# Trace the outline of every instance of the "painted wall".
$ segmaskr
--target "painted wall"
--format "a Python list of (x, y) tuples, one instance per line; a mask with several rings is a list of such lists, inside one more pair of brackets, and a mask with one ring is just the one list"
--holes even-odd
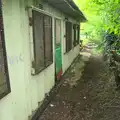
[[(62, 63), (63, 75), (65, 72), (71, 64), (75, 58), (79, 55), (79, 45), (78, 45), (75, 47), (73, 46), (72, 50), (67, 53), (66, 52), (66, 44), (64, 34), (65, 36), (65, 21), (66, 23), (65, 19), (66, 15), (65, 14), (60, 12), (59, 10), (54, 10), (56, 9), (51, 7), (47, 4), (45, 4), (44, 7), (46, 11), (50, 12), (55, 16), (59, 17), (62, 21), (62, 26), (61, 24), (62, 27), (61, 28), (62, 30), (60, 31), (64, 31), (62, 33), (62, 38), (61, 36), (62, 40)], [(68, 16), (67, 16), (70, 22), (74, 23), (77, 24), (75, 23), (79, 24), (79, 22), (72, 18)], [(73, 38), (74, 41), (74, 37), (73, 36), (75, 35), (72, 36)], [(72, 32), (74, 33), (74, 31)]]
[[(11, 93), (5, 97), (1, 100), (0, 101), (0, 120), (28, 120), (28, 116), (32, 115), (34, 111), (38, 108), (38, 103), (42, 103), (41, 102), (44, 98), (46, 93), (48, 93), (52, 87), (53, 87), (55, 78), (54, 75), (55, 70), (54, 69), (54, 63), (38, 75), (34, 76), (31, 76), (31, 52), (30, 52), (32, 48), (31, 47), (33, 43), (31, 37), (32, 39), (32, 37), (28, 23), (28, 13), (26, 8), (27, 7), (25, 6), (37, 4), (29, 0), (3, 0), (4, 25), (5, 31), (5, 39), (7, 52), (10, 81), (11, 87)], [(73, 60), (79, 53), (79, 48), (77, 47), (73, 48), (69, 53), (65, 54), (65, 40), (64, 36), (65, 32), (64, 23), (65, 21), (63, 20), (62, 24), (63, 30), (62, 34), (63, 42), (62, 40), (63, 46), (62, 45), (63, 63), (63, 69), (64, 73), (65, 71), (69, 66)], [(60, 12), (46, 4), (44, 4), (44, 9), (61, 18), (62, 19), (64, 19), (64, 15)], [(53, 38), (53, 44), (54, 42), (54, 37)], [(54, 44), (53, 46), (53, 50), (54, 50)], [(55, 51), (52, 53), (55, 54)], [(54, 36), (54, 32), (53, 35)]]
[[(66, 54), (66, 44), (65, 39), (67, 38), (64, 37), (65, 33), (65, 29), (66, 31), (65, 26), (65, 21), (63, 21), (63, 38), (62, 45), (63, 43), (62, 50), (63, 58), (62, 59), (63, 69), (63, 73), (67, 70), (73, 61), (79, 54), (79, 45), (75, 46), (76, 47), (72, 46), (72, 49), (68, 52)], [(69, 19), (71, 22), (77, 24), (75, 23), (80, 24), (78, 23), (74, 20), (70, 18)], [(74, 30), (73, 33), (73, 35), (72, 36), (74, 41), (74, 36), (73, 38), (74, 34)]]
[[(11, 90), (12, 92), (1, 100), (0, 101), (0, 120), (9, 120), (7, 119), (14, 120), (18, 120), (23, 119), (23, 120), (27, 119), (26, 113), (27, 115), (28, 113), (26, 105), (27, 101), (26, 100), (27, 96), (26, 95), (26, 83), (24, 75), (25, 71), (24, 67), (25, 63), (24, 48), (24, 40), (25, 40), (22, 34), (22, 30), (25, 28), (22, 23), (21, 19), (21, 13), (20, 4), (18, 0), (14, 0), (8, 1), (9, 0), (4, 0), (3, 3), (4, 21), (5, 35), (5, 39), (7, 52), (8, 62), (9, 74), (10, 78)], [(11, 64), (9, 60), (9, 57), (19, 57), (20, 55), (22, 56), (22, 60), (19, 60), (17, 63), (16, 60)]]

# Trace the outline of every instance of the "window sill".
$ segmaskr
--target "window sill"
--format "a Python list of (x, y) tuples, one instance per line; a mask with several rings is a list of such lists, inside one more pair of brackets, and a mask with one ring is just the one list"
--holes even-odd
[(64, 53), (64, 55), (68, 54), (70, 52), (80, 44), (75, 45), (77, 46), (72, 47), (72, 49)]
[(36, 71), (35, 69), (35, 74), (32, 74), (32, 76), (34, 76), (39, 75), (42, 71), (43, 73), (45, 69), (46, 69), (54, 63), (52, 62), (44, 68)]
[(10, 88), (8, 91), (0, 95), (0, 100), (7, 96), (7, 95), (11, 93), (11, 92)]
[(72, 47), (72, 49), (64, 53), (64, 55), (68, 54), (69, 53), (74, 49)]
[(73, 46), (75, 47), (79, 45), (80, 44), (76, 44), (76, 45)]

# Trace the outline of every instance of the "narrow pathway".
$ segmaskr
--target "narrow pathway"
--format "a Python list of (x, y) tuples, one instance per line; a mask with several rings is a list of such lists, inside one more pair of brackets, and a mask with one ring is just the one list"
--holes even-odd
[(72, 65), (71, 69), (67, 72), (64, 78), (64, 82), (58, 93), (54, 99), (39, 119), (40, 120), (120, 120), (120, 93), (119, 91), (115, 91), (115, 87), (114, 78), (112, 74), (110, 74), (105, 66), (105, 64), (100, 56), (94, 56), (90, 57), (89, 61), (85, 62), (86, 66), (85, 64), (84, 70), (82, 75), (80, 71), (82, 71), (81, 64), (81, 57), (78, 58), (76, 62)]

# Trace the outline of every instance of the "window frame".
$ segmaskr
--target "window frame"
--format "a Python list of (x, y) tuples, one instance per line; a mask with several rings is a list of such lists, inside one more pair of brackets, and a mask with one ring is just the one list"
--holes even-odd
[[(53, 32), (53, 27), (52, 28), (53, 24), (52, 21), (53, 21), (52, 16), (46, 15), (45, 13), (44, 15), (49, 16), (51, 18), (51, 52), (52, 54), (51, 54), (51, 58), (52, 58), (51, 63), (49, 65), (46, 65), (46, 63), (45, 63), (45, 67), (46, 67), (45, 69), (50, 66), (50, 65), (53, 64), (53, 35), (52, 32)], [(44, 47), (46, 47), (45, 40), (44, 40)], [(45, 32), (45, 28), (44, 28), (44, 32)], [(45, 39), (45, 36), (44, 36), (44, 39)], [(44, 35), (45, 35), (45, 34)]]
[[(44, 70), (48, 67), (53, 64), (53, 33), (52, 35), (53, 29), (53, 20), (52, 16), (49, 15), (45, 13), (39, 11), (35, 9), (32, 9), (32, 32), (33, 38), (32, 36), (33, 42), (33, 48), (34, 60), (32, 60), (32, 68), (34, 69), (34, 73), (32, 73), (33, 76), (38, 74)], [(33, 11), (37, 12), (42, 15), (43, 15), (43, 22), (42, 20), (43, 24), (43, 39), (44, 53), (44, 68), (42, 69), (41, 70), (39, 66), (39, 70), (36, 70), (35, 63), (36, 65), (35, 61), (36, 63), (36, 48), (34, 47), (36, 47), (35, 43), (36, 45), (35, 41), (36, 43), (35, 39), (35, 35), (34, 24)], [(46, 48), (45, 41), (46, 43), (45, 38), (45, 23), (44, 19), (45, 21), (44, 17), (46, 16), (50, 17), (51, 21), (51, 53), (52, 57), (51, 55), (52, 60), (51, 60), (50, 64), (46, 65), (47, 63), (46, 64), (46, 59), (45, 56), (46, 58), (45, 49), (46, 51), (45, 46)]]
[(74, 41), (73, 44), (75, 48), (79, 43), (80, 37), (80, 25), (79, 24), (75, 24), (73, 25), (74, 33)]
[(62, 30), (61, 23), (61, 19), (55, 17), (54, 22), (54, 30), (55, 34), (57, 31), (56, 26), (58, 20), (60, 23), (60, 42), (59, 40), (60, 43), (56, 43), (56, 40), (57, 36), (55, 35), (55, 48), (57, 48), (61, 46), (61, 35), (62, 35), (61, 30)]
[[(67, 53), (70, 52), (72, 50), (72, 44), (73, 44), (73, 41), (72, 41), (72, 35), (73, 35), (72, 28), (73, 28), (73, 23), (69, 21), (65, 21), (65, 46), (66, 46), (66, 50), (65, 50), (65, 53)], [(71, 30), (70, 31), (67, 31), (69, 28), (67, 28), (68, 26), (71, 27)], [(67, 33), (71, 35), (67, 35)], [(70, 40), (68, 36), (70, 36)], [(69, 45), (68, 47), (67, 45)], [(69, 25), (67, 26), (67, 25)], [(67, 44), (67, 43), (69, 43)], [(69, 32), (69, 33), (68, 32)], [(71, 33), (71, 34), (70, 33)]]
[(77, 43), (76, 44), (78, 45), (80, 41), (80, 26), (81, 25), (77, 24), (77, 28), (78, 32), (77, 37)]
[(3, 18), (3, 13), (2, 8), (1, 4), (2, 6), (1, 0), (0, 1), (0, 11), (1, 15), (1, 19), (0, 23), (1, 21), (0, 30), (2, 45), (1, 45), (3, 52), (3, 54), (4, 58), (3, 56), (4, 63), (5, 73), (6, 79), (7, 91), (2, 94), (0, 94), (0, 100), (6, 96), (11, 92), (10, 82), (9, 77), (8, 65), (7, 58), (6, 48), (5, 39), (4, 25)]
[(77, 30), (76, 32), (76, 26), (78, 25), (74, 24), (73, 24), (74, 36), (73, 44), (75, 48), (76, 44), (77, 37), (76, 34)]

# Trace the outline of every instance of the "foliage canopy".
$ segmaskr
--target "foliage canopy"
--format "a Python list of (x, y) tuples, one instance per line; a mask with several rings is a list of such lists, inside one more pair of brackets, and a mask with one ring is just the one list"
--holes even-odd
[[(93, 30), (99, 33), (102, 31), (106, 31), (106, 30), (110, 32), (110, 33), (115, 32), (113, 33), (119, 36), (120, 36), (120, 0), (83, 0), (85, 1), (81, 0), (75, 0), (75, 1), (83, 12), (84, 12), (88, 20), (88, 23), (84, 26), (88, 26), (89, 25), (90, 29), (86, 29), (88, 31), (94, 32), (93, 31)], [(92, 30), (89, 30), (91, 29), (92, 27)]]

